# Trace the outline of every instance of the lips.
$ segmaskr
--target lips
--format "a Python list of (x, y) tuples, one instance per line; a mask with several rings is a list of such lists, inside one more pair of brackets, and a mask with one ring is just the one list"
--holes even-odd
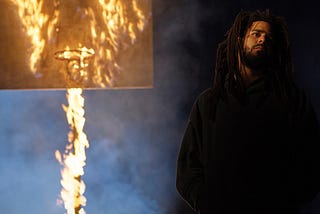
[(254, 49), (259, 50), (264, 50), (265, 49), (264, 46), (258, 45), (259, 46), (255, 46)]

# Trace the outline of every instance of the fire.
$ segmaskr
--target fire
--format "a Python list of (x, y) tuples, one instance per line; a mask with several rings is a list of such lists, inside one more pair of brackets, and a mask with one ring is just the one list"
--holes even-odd
[(18, 7), (18, 12), (21, 22), (23, 26), (23, 29), (26, 33), (31, 39), (30, 55), (29, 66), (31, 71), (35, 74), (37, 70), (37, 64), (38, 64), (45, 45), (45, 40), (42, 34), (41, 30), (48, 20), (49, 16), (42, 12), (43, 2), (44, 1), (32, 0), (27, 1), (23, 0), (10, 0)]
[[(86, 35), (87, 41), (78, 41), (94, 49), (97, 54), (93, 62), (93, 70), (90, 76), (92, 84), (102, 88), (111, 87), (115, 85), (116, 78), (121, 70), (119, 63), (119, 53), (126, 50), (126, 48), (137, 42), (137, 34), (144, 30), (147, 24), (150, 14), (146, 15), (142, 9), (145, 2), (137, 0), (97, 0), (89, 1), (84, 5), (80, 6), (78, 11), (82, 11), (80, 17), (83, 24), (87, 24), (87, 26), (77, 26), (77, 23), (73, 23), (77, 29), (83, 27), (82, 33)], [(68, 4), (60, 0), (51, 0), (47, 1), (41, 0), (10, 0), (18, 9), (18, 13), (25, 32), (30, 39), (31, 47), (30, 46), (29, 67), (33, 74), (41, 69), (42, 61), (42, 56), (45, 48), (48, 46), (48, 48), (61, 47), (58, 43), (62, 41), (67, 42), (61, 38), (65, 35), (63, 31), (66, 28), (60, 28), (66, 20), (62, 20), (67, 10), (63, 10)], [(69, 38), (71, 44), (76, 38)]]
[(78, 82), (82, 86), (84, 81), (88, 80), (88, 76), (87, 68), (89, 65), (89, 60), (95, 53), (95, 52), (92, 48), (90, 49), (79, 44), (79, 48), (75, 49), (71, 49), (68, 45), (63, 51), (59, 51), (55, 53), (55, 58), (59, 60), (62, 60), (67, 61), (68, 65), (67, 71), (68, 75), (68, 81), (66, 82)]
[(59, 0), (54, 0), (53, 4), (54, 8), (53, 14), (49, 20), (48, 23), (47, 33), (48, 43), (51, 44), (55, 44), (57, 39), (57, 33), (59, 32), (59, 28), (57, 26), (60, 16), (60, 12), (58, 8), (59, 8), (60, 2)]
[(82, 97), (82, 89), (78, 88), (67, 89), (67, 98), (69, 106), (63, 106), (64, 111), (66, 112), (67, 120), (71, 130), (68, 135), (68, 143), (63, 154), (58, 151), (56, 151), (55, 155), (57, 159), (63, 167), (61, 171), (62, 178), (61, 180), (61, 184), (63, 188), (60, 195), (62, 200), (60, 203), (64, 203), (64, 206), (67, 211), (67, 214), (85, 214), (85, 210), (81, 207), (86, 205), (86, 198), (82, 195), (85, 191), (85, 185), (81, 178), (84, 174), (84, 169), (86, 158), (85, 149), (89, 147), (89, 143), (86, 135), (83, 131), (85, 121), (84, 112), (84, 97)]
[(145, 28), (148, 20), (138, 5), (137, 0), (126, 1), (122, 0), (99, 0), (100, 14), (98, 14), (90, 7), (85, 11), (90, 18), (90, 25), (92, 42), (92, 46), (96, 51), (97, 55), (94, 60), (93, 83), (102, 87), (110, 87), (114, 86), (116, 77), (121, 69), (118, 63), (118, 55), (121, 50), (124, 51), (130, 44), (134, 44), (137, 39), (137, 33)]
[[(63, 154), (56, 150), (55, 154), (56, 158), (63, 167), (61, 171), (61, 183), (62, 187), (59, 203), (63, 204), (68, 214), (84, 214), (85, 212), (83, 208), (86, 204), (86, 198), (82, 195), (85, 191), (85, 185), (81, 178), (84, 174), (84, 169), (86, 158), (85, 149), (89, 147), (89, 143), (83, 129), (85, 121), (84, 112), (84, 97), (82, 97), (82, 89), (77, 87), (84, 87), (86, 81), (90, 78), (90, 82), (99, 87), (114, 87), (117, 76), (121, 70), (119, 63), (119, 53), (126, 50), (131, 45), (137, 42), (137, 33), (143, 31), (148, 22), (148, 18), (151, 14), (146, 15), (140, 7), (148, 1), (130, 0), (105, 0), (85, 1), (85, 4), (80, 4), (76, 11), (81, 11), (81, 20), (87, 24), (86, 28), (74, 34), (66, 34), (61, 33), (64, 20), (61, 20), (64, 16), (67, 10), (59, 10), (63, 7), (68, 7), (64, 3), (69, 1), (52, 0), (50, 1), (38, 0), (10, 0), (18, 9), (18, 13), (25, 32), (30, 39), (30, 45), (29, 68), (35, 76), (41, 67), (43, 52), (46, 46), (52, 45), (51, 49), (59, 47), (66, 47), (64, 50), (55, 50), (54, 58), (68, 62), (67, 80), (75, 81), (81, 81), (81, 86), (67, 86), (74, 87), (67, 90), (67, 97), (69, 106), (63, 106), (71, 130), (68, 135), (68, 143)], [(77, 44), (75, 41), (80, 38), (88, 38), (87, 41), (80, 42), (90, 48), (83, 47), (80, 43), (78, 48), (71, 48), (65, 46), (70, 44), (58, 44), (65, 35), (71, 45)], [(89, 76), (87, 69), (89, 61), (87, 60), (93, 56), (93, 68)], [(49, 9), (53, 6), (53, 10), (44, 10), (44, 2)], [(76, 34), (81, 34), (78, 39)], [(83, 27), (78, 25), (76, 29)], [(78, 23), (71, 23), (76, 26)]]

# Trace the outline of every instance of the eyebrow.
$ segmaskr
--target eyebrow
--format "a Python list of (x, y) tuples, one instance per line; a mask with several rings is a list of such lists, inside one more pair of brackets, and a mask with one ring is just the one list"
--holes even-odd
[(265, 30), (256, 29), (252, 29), (251, 32), (256, 31), (254, 32), (265, 33), (270, 36), (271, 35), (273, 34), (271, 32), (263, 31)]

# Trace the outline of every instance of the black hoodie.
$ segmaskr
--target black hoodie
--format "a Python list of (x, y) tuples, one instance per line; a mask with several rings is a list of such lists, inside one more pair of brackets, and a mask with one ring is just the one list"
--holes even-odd
[(319, 173), (320, 167), (320, 143), (318, 122), (312, 107), (305, 94), (295, 87), (291, 98), (289, 107), (284, 104), (272, 90), (265, 90), (265, 79), (258, 79), (247, 88), (244, 102), (240, 102), (230, 94), (226, 99), (216, 99), (212, 89), (205, 90), (197, 99), (191, 112), (182, 142), (177, 163), (177, 174), (176, 187), (183, 198), (197, 213), (206, 214), (292, 214), (298, 213), (299, 206), (303, 203), (312, 200), (319, 190), (320, 177)]

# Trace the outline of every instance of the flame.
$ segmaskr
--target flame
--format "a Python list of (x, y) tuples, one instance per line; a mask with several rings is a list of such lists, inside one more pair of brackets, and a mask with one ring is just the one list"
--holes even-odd
[[(89, 41), (83, 41), (89, 48), (83, 47), (80, 43), (78, 49), (67, 47), (63, 50), (58, 50), (56, 58), (74, 62), (72, 71), (79, 72), (84, 81), (88, 80), (89, 76), (86, 69), (88, 66), (88, 60), (94, 53), (93, 64), (94, 68), (90, 77), (93, 84), (102, 87), (110, 87), (114, 86), (116, 78), (121, 69), (118, 63), (119, 53), (137, 41), (137, 33), (143, 31), (149, 20), (138, 5), (144, 1), (132, 0), (95, 0), (94, 7), (89, 3), (83, 8), (84, 16), (88, 20), (89, 32), (82, 32), (89, 34)], [(83, 129), (85, 121), (84, 114), (84, 99), (81, 95), (83, 90), (79, 88), (72, 88), (67, 90), (67, 97), (69, 106), (63, 106), (71, 130), (68, 135), (68, 143), (63, 154), (56, 150), (55, 154), (56, 158), (63, 167), (61, 171), (61, 184), (63, 188), (60, 193), (61, 198), (58, 202), (63, 203), (68, 214), (78, 213), (83, 214), (86, 213), (82, 207), (86, 205), (86, 198), (82, 195), (85, 191), (85, 185), (81, 178), (84, 173), (84, 169), (86, 158), (85, 149), (89, 147), (89, 143)], [(63, 36), (58, 25), (62, 16), (59, 9), (61, 5), (60, 0), (52, 0), (54, 9), (51, 15), (44, 13), (43, 8), (44, 0), (10, 0), (18, 9), (18, 13), (25, 32), (30, 39), (31, 46), (30, 49), (29, 66), (32, 73), (38, 72), (42, 54), (46, 45), (54, 45), (58, 46), (59, 36)], [(72, 36), (71, 40), (76, 40)]]
[[(148, 22), (148, 18), (141, 8), (144, 3), (137, 0), (95, 0), (80, 9), (85, 12), (81, 16), (83, 20), (87, 20), (84, 23), (88, 22), (89, 32), (84, 28), (83, 33), (87, 35), (89, 41), (81, 41), (87, 46), (91, 46), (97, 54), (93, 62), (93, 69), (91, 77), (91, 82), (97, 86), (105, 88), (114, 86), (117, 77), (121, 70), (119, 63), (119, 53), (137, 41), (137, 33), (143, 31)], [(64, 20), (61, 20), (60, 7), (64, 6), (64, 2), (57, 0), (46, 1), (42, 0), (9, 0), (16, 5), (23, 28), (30, 40), (31, 45), (30, 49), (29, 66), (34, 75), (40, 69), (40, 65), (42, 54), (46, 45), (51, 45), (55, 44), (58, 48), (59, 36), (65, 36), (60, 30), (59, 23), (64, 23)], [(50, 9), (53, 5), (53, 10), (48, 10), (45, 14), (43, 7), (44, 3), (51, 4)]]
[(54, 0), (53, 7), (54, 5), (54, 9), (52, 17), (49, 19), (47, 31), (47, 37), (49, 41), (50, 44), (55, 44), (57, 40), (57, 33), (59, 32), (59, 28), (57, 26), (58, 20), (59, 22), (60, 15), (60, 11), (57, 9), (59, 9), (60, 1), (58, 0)]
[[(88, 80), (88, 72), (87, 68), (89, 65), (89, 59), (94, 56), (95, 52), (92, 48), (83, 47), (79, 43), (79, 48), (71, 50), (69, 46), (65, 47), (63, 51), (59, 51), (55, 53), (55, 58), (59, 60), (62, 60), (67, 61), (68, 65), (67, 71), (69, 76), (68, 75), (69, 80), (73, 81), (73, 82), (77, 81), (81, 83), (83, 86), (83, 82)], [(82, 86), (78, 86), (76, 87), (80, 87)]]
[(102, 87), (113, 86), (116, 77), (121, 69), (117, 61), (119, 51), (124, 49), (130, 45), (128, 44), (134, 44), (137, 39), (137, 32), (142, 31), (145, 27), (147, 23), (147, 19), (140, 8), (139, 8), (136, 0), (129, 1), (113, 0), (99, 0), (99, 4), (101, 9), (99, 14), (102, 19), (99, 23), (97, 19), (98, 15), (90, 8), (86, 11), (91, 20), (90, 24), (92, 39), (92, 44), (97, 53), (98, 53), (94, 60), (94, 66), (95, 68), (93, 76), (93, 82)]
[(67, 120), (71, 130), (68, 135), (68, 143), (66, 147), (65, 151), (62, 155), (58, 150), (55, 154), (56, 158), (64, 168), (61, 171), (62, 178), (61, 180), (61, 184), (63, 188), (61, 191), (60, 196), (62, 200), (58, 201), (58, 203), (64, 203), (64, 206), (67, 211), (67, 214), (72, 214), (76, 213), (83, 214), (85, 213), (84, 209), (81, 207), (86, 205), (86, 198), (82, 195), (85, 191), (85, 185), (81, 177), (84, 173), (84, 169), (86, 158), (85, 149), (89, 147), (89, 143), (86, 134), (82, 131), (85, 123), (84, 112), (84, 97), (82, 97), (82, 89), (78, 88), (67, 89), (67, 98), (69, 106), (63, 106), (64, 111), (66, 112)]
[(26, 1), (24, 0), (11, 0), (17, 7), (19, 16), (23, 26), (23, 29), (26, 33), (31, 39), (30, 55), (29, 66), (30, 70), (35, 74), (37, 70), (37, 65), (39, 62), (40, 57), (43, 51), (45, 44), (45, 40), (41, 32), (41, 30), (45, 24), (48, 20), (48, 15), (42, 13), (43, 1), (33, 0)]

